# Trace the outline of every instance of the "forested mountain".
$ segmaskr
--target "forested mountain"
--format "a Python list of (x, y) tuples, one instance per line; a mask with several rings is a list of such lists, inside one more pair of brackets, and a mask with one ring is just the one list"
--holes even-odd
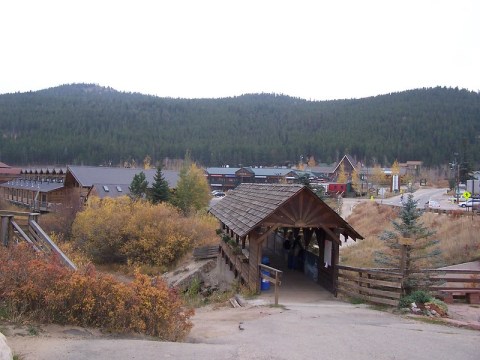
[(188, 148), (193, 159), (206, 166), (237, 165), (275, 165), (298, 162), (300, 156), (313, 155), (317, 161), (330, 163), (347, 153), (368, 164), (375, 162), (388, 166), (395, 160), (423, 160), (426, 165), (445, 164), (452, 160), (455, 152), (477, 162), (480, 146), (480, 93), (450, 88), (420, 89), (361, 99), (325, 101), (311, 101), (275, 94), (257, 94), (219, 99), (184, 99), (162, 98), (133, 93), (124, 93), (90, 84), (74, 84), (33, 92), (0, 95), (0, 161), (16, 165), (55, 164), (84, 164), (95, 165), (109, 163), (116, 165), (132, 159), (140, 162), (149, 154), (154, 162), (163, 158), (183, 158)]

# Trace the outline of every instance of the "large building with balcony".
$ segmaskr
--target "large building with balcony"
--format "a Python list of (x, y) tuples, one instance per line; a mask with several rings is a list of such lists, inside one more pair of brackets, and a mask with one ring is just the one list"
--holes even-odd
[(237, 168), (231, 167), (211, 167), (205, 169), (205, 175), (212, 190), (216, 190), (227, 191), (233, 189), (243, 183), (265, 183), (269, 184), (276, 183), (291, 184), (296, 182), (299, 177), (299, 173), (295, 170), (287, 168), (246, 167)]

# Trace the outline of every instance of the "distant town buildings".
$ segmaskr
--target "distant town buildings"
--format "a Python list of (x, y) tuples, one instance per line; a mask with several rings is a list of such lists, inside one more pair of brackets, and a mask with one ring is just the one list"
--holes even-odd
[[(89, 197), (96, 196), (101, 198), (108, 197), (116, 197), (130, 194), (129, 187), (135, 175), (143, 171), (150, 186), (154, 183), (155, 169), (103, 167), (95, 166), (76, 166), (70, 165), (65, 168), (52, 168), (26, 169), (14, 168), (0, 162), (0, 195), (3, 199), (15, 204), (22, 205), (34, 211), (53, 211), (66, 204), (78, 206), (86, 203)], [(332, 164), (321, 164), (301, 169), (282, 167), (208, 167), (204, 169), (205, 176), (212, 190), (229, 191), (244, 183), (254, 183), (273, 184), (277, 183), (288, 184), (303, 182), (307, 179), (313, 186), (323, 186), (327, 192), (339, 193), (343, 195), (351, 191), (352, 174), (356, 171), (362, 183), (362, 188), (369, 189), (373, 176), (378, 169), (365, 167), (360, 163), (356, 163), (351, 156), (345, 155), (339, 162)], [(409, 161), (403, 164), (399, 164), (399, 176), (415, 178), (420, 174), (422, 161)], [(165, 179), (171, 189), (176, 188), (179, 176), (177, 171), (167, 170), (162, 170)], [(392, 169), (381, 167), (380, 171), (387, 180), (392, 174)], [(340, 176), (345, 181), (339, 181)]]

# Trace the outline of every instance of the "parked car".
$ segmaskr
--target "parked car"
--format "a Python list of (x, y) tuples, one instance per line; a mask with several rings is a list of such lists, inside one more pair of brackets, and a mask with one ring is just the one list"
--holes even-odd
[(222, 191), (217, 191), (212, 195), (215, 197), (224, 197), (226, 194)]
[(438, 201), (432, 200), (430, 200), (425, 203), (425, 208), (440, 208), (440, 203)]
[(460, 207), (464, 208), (469, 207), (473, 207), (475, 205), (480, 205), (480, 199), (469, 199), (463, 203), (459, 204)]

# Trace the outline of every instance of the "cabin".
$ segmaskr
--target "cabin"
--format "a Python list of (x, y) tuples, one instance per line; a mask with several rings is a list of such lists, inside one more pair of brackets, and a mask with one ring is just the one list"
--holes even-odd
[[(260, 265), (266, 253), (272, 253), (272, 239), (274, 253), (283, 252), (282, 247), (274, 244), (283, 244), (290, 231), (294, 238), (299, 238), (304, 252), (302, 260), (297, 262), (295, 270), (304, 272), (306, 276), (311, 275), (313, 279), (327, 289), (333, 292), (335, 288), (336, 268), (339, 262), (339, 248), (342, 241), (364, 239), (346, 221), (325, 203), (307, 187), (299, 184), (245, 184), (240, 185), (211, 207), (209, 212), (219, 220), (219, 232), (223, 241), (220, 242), (221, 254), (239, 280), (253, 290), (260, 290)], [(275, 262), (270, 265), (275, 268)]]

